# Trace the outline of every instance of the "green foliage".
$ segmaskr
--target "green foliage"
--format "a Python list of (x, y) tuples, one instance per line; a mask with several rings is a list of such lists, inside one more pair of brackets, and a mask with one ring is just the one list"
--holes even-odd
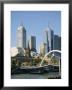
[(16, 68), (16, 60), (13, 60), (12, 58), (11, 63), (11, 67), (12, 69)]
[(58, 61), (55, 59), (53, 59), (51, 60), (53, 64), (58, 64)]

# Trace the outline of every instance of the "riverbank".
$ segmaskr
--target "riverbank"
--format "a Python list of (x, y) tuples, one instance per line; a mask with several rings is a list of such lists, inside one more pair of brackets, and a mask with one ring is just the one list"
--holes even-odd
[(57, 66), (47, 65), (49, 66), (39, 67), (29, 67), (31, 68), (27, 67), (29, 68), (25, 67), (27, 68), (23, 67), (17, 68), (13, 70), (12, 70), (11, 74), (13, 75), (14, 74), (27, 74), (25, 73), (31, 74), (29, 73), (34, 74), (39, 74), (51, 72), (59, 72), (59, 67)]

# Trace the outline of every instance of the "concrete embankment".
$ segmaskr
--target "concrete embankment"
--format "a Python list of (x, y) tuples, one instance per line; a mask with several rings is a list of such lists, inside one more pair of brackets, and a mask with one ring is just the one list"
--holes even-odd
[(53, 66), (49, 65), (51, 66), (40, 67), (32, 68), (17, 68), (10, 73), (13, 74), (24, 74), (26, 73), (39, 74), (51, 72), (59, 72), (59, 67), (57, 66)]

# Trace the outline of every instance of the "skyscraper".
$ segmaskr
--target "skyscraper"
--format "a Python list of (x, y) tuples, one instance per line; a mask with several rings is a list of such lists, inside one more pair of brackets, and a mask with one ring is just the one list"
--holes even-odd
[(47, 48), (46, 52), (48, 52), (52, 50), (53, 50), (54, 37), (54, 33), (52, 29), (48, 27), (48, 28), (45, 29), (44, 36), (44, 43), (46, 43)]
[(23, 25), (20, 25), (17, 30), (17, 47), (22, 48), (26, 48), (26, 31)]
[(31, 36), (29, 43), (29, 47), (31, 51), (36, 51), (36, 37), (35, 36)]
[(47, 28), (44, 33), (44, 41), (46, 48), (46, 52), (50, 51), (49, 50), (49, 45), (48, 34), (48, 28)]
[(50, 27), (48, 31), (48, 35), (49, 47), (49, 51), (53, 50), (54, 38), (54, 33), (52, 29)]
[(54, 50), (61, 50), (61, 37), (57, 35), (54, 35)]

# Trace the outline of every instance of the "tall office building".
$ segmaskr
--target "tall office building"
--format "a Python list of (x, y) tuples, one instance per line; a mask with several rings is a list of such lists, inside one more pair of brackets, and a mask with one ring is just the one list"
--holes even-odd
[(54, 35), (54, 50), (61, 50), (61, 37), (57, 35)]
[(20, 25), (17, 30), (17, 47), (22, 48), (26, 48), (26, 31), (23, 25)]
[(36, 37), (35, 36), (31, 36), (29, 43), (29, 47), (31, 51), (36, 51)]
[(48, 34), (48, 28), (47, 28), (44, 33), (44, 42), (45, 44), (47, 49), (46, 50), (47, 53), (49, 50), (49, 45)]
[(45, 32), (44, 33), (44, 43), (46, 43), (47, 48), (47, 52), (51, 51), (52, 50), (53, 50), (54, 36), (54, 33), (52, 29), (50, 28), (46, 28)]
[(52, 29), (50, 28), (49, 27), (48, 34), (49, 46), (49, 51), (53, 50), (54, 38), (54, 33)]

